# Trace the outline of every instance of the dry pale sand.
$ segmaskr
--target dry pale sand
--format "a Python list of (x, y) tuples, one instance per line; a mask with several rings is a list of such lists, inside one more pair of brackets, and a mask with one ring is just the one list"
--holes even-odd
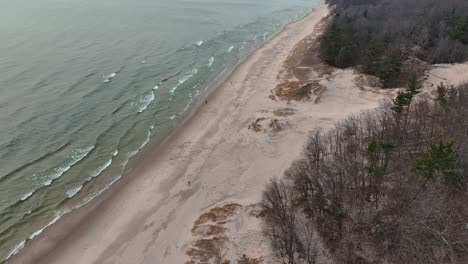
[(468, 63), (461, 63), (457, 64), (437, 64), (433, 66), (431, 70), (426, 74), (427, 78), (425, 81), (424, 85), (429, 88), (435, 87), (441, 83), (443, 83), (446, 85), (457, 85), (468, 81)]
[[(300, 154), (309, 132), (315, 129), (332, 127), (334, 123), (350, 114), (375, 107), (386, 94), (355, 81), (358, 75), (351, 70), (332, 70), (323, 74), (317, 74), (314, 69), (301, 66), (301, 73), (325, 89), (319, 98), (289, 102), (270, 99), (272, 92), (284, 76), (284, 63), (298, 42), (309, 36), (308, 41), (312, 42), (320, 32), (314, 30), (329, 13), (328, 7), (322, 4), (302, 20), (288, 26), (240, 65), (228, 80), (211, 95), (207, 105), (203, 105), (154, 155), (149, 155), (139, 167), (90, 204), (68, 215), (27, 245), (25, 249), (12, 259), (10, 263), (168, 263), (207, 263), (200, 254), (205, 250), (210, 251), (207, 256), (213, 264), (225, 259), (235, 264), (243, 254), (270, 264), (267, 245), (261, 234), (258, 204), (265, 185), (271, 177), (281, 177), (285, 171)], [(254, 122), (259, 132), (255, 132), (248, 128)]]

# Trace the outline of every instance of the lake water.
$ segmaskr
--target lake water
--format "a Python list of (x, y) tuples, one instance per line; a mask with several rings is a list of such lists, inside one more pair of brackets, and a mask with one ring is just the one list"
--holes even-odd
[(300, 18), (316, 4), (317, 0), (63, 0), (0, 0), (0, 249), (0, 261), (19, 251), (28, 240), (41, 233), (44, 228), (55, 222), (64, 214), (90, 201), (123, 175), (129, 160), (136, 155), (148, 144), (154, 146), (160, 142), (200, 104), (215, 85), (225, 79), (238, 63), (287, 24)]

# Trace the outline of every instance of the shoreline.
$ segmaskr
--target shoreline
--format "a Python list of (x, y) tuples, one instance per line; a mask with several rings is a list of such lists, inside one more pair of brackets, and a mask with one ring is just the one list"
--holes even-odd
[[(163, 139), (152, 144), (151, 143), (134, 157), (128, 161), (128, 166), (122, 174), (115, 182), (102, 190), (96, 197), (89, 201), (71, 209), (62, 214), (56, 219), (52, 220), (49, 224), (38, 230), (40, 235), (34, 235), (32, 239), (28, 239), (18, 244), (15, 249), (10, 252), (11, 256), (0, 262), (1, 263), (10, 263), (27, 248), (30, 243), (47, 235), (47, 231), (57, 233), (54, 237), (65, 237), (64, 232), (49, 231), (62, 222), (63, 229), (68, 229), (74, 227), (86, 217), (96, 207), (101, 203), (108, 199), (108, 197), (104, 198), (105, 194), (113, 193), (124, 186), (119, 186), (130, 174), (134, 174), (137, 169), (146, 161), (152, 158), (152, 155), (157, 155), (160, 149), (173, 137), (178, 133), (193, 116), (197, 114), (203, 105), (205, 100), (201, 100), (186, 116), (182, 118), (180, 123)], [(209, 91), (206, 100), (208, 100), (217, 89), (227, 83), (233, 73), (252, 56), (256, 51), (260, 49), (279, 34), (283, 32), (290, 24), (293, 24), (303, 19), (311, 13), (317, 7), (313, 7), (307, 11), (303, 16), (301, 16), (296, 20), (287, 24), (279, 31), (266, 40), (253, 51), (235, 65), (224, 78), (211, 84), (208, 89)], [(49, 249), (39, 250), (42, 251), (49, 251)], [(45, 241), (45, 244), (50, 244)]]
[[(310, 28), (299, 28), (311, 20), (317, 23), (327, 14), (325, 4), (320, 4), (303, 18), (286, 26), (235, 67), (227, 79), (209, 93), (207, 105), (201, 104), (195, 107), (193, 112), (158, 146), (144, 152), (136, 167), (91, 202), (67, 214), (40, 235), (27, 243), (26, 247), (10, 259), (7, 263), (70, 263), (73, 259), (79, 263), (127, 263), (131, 260), (141, 263), (156, 259), (169, 263), (178, 263), (185, 258), (183, 248), (191, 238), (190, 226), (199, 213), (217, 204), (235, 200), (245, 203), (258, 200), (263, 184), (272, 173), (278, 177), (298, 155), (310, 128), (319, 127), (313, 123), (311, 127), (294, 128), (302, 138), (280, 134), (285, 140), (279, 144), (288, 145), (293, 138), (295, 142), (289, 158), (281, 159), (279, 166), (268, 169), (267, 177), (250, 178), (261, 171), (249, 172), (250, 167), (242, 168), (244, 174), (236, 167), (246, 164), (250, 159), (222, 166), (234, 154), (239, 159), (251, 156), (250, 143), (255, 148), (254, 154), (267, 154), (271, 137), (252, 133), (247, 129), (249, 120), (257, 118), (262, 107), (287, 107), (288, 103), (273, 101), (267, 97), (277, 81), (273, 73), (281, 69), (284, 57), (264, 54), (270, 49), (280, 51), (282, 45), (293, 49), (299, 41), (311, 34)], [(233, 175), (245, 175), (245, 186), (256, 182), (257, 188), (251, 189), (247, 186), (234, 188), (225, 182), (231, 180), (230, 184), (239, 184), (238, 179), (226, 179)], [(269, 77), (270, 83), (263, 84), (260, 90), (255, 87), (258, 76)], [(221, 177), (206, 176), (208, 173), (229, 171)], [(289, 31), (297, 31), (301, 34), (292, 40)], [(323, 119), (321, 125), (332, 125), (332, 120)], [(166, 249), (159, 249), (160, 241), (166, 242)], [(187, 188), (186, 181), (192, 181), (192, 186)], [(297, 105), (298, 113), (304, 107)], [(277, 158), (269, 159), (266, 163), (277, 160)], [(189, 198), (197, 200), (192, 205)], [(286, 46), (281, 40), (289, 41)], [(203, 180), (214, 181), (207, 184)], [(304, 121), (311, 118), (301, 117)], [(179, 208), (187, 212), (178, 212)], [(286, 50), (287, 57), (291, 50)], [(266, 164), (256, 164), (262, 167)], [(211, 189), (219, 186), (218, 190)], [(218, 161), (213, 163), (209, 159)]]

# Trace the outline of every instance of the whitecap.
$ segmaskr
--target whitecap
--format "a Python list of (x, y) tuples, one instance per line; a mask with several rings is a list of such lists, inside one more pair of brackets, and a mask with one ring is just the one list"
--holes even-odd
[(29, 239), (33, 239), (44, 231), (45, 229), (54, 224), (63, 216), (72, 211), (69, 209), (65, 209), (64, 211), (60, 212), (55, 212), (55, 216), (54, 219), (41, 229), (38, 230), (32, 234), (29, 238)]
[(123, 176), (120, 175), (115, 178), (108, 184), (104, 186), (104, 188), (96, 192), (95, 192), (84, 199), (82, 204), (79, 205), (74, 208), (76, 209), (86, 204), (92, 200), (100, 195), (108, 189)]
[(147, 109), (147, 108), (151, 103), (154, 99), (155, 97), (153, 91), (150, 91), (149, 93), (139, 99), (139, 104), (140, 104), (138, 109), (138, 113), (141, 113)]
[(229, 54), (234, 48), (234, 46), (230, 46), (227, 51)]
[(31, 197), (34, 192), (35, 191), (32, 191), (24, 195), (21, 199), (21, 201), (25, 201), (26, 200), (30, 197)]
[(211, 67), (214, 61), (214, 57), (211, 57), (209, 60), (208, 67)]
[(108, 75), (104, 75), (103, 78), (104, 80), (105, 78), (104, 83), (105, 83), (109, 82), (111, 78), (112, 79), (113, 78), (118, 74), (114, 72)]
[(170, 120), (172, 120), (176, 118), (176, 115), (174, 115), (170, 117)]
[(98, 176), (111, 165), (113, 160), (111, 159), (109, 159), (101, 166), (96, 169), (90, 173), (90, 178), (87, 179), (90, 180), (90, 179)]
[(146, 63), (146, 60), (142, 60), (141, 62), (142, 64)]
[(189, 101), (185, 106), (183, 110), (183, 112), (186, 112), (189, 108), (192, 102), (192, 99), (189, 100)]
[(148, 131), (147, 136), (145, 140), (140, 146), (138, 150), (144, 149), (142, 148), (150, 141), (151, 135), (151, 131), (152, 130)]
[(67, 191), (66, 194), (69, 197), (67, 198), (71, 198), (75, 196), (83, 187), (81, 184), (80, 186), (78, 186)]
[(116, 150), (112, 151), (112, 153), (111, 153), (113, 157), (117, 156), (119, 152), (118, 149), (114, 149)]
[(74, 165), (80, 161), (88, 155), (94, 148), (94, 146), (89, 146), (89, 147), (77, 149), (73, 151), (69, 161), (67, 164), (57, 167), (53, 168), (49, 173), (47, 176), (47, 174), (41, 177), (45, 179), (43, 186), (49, 186), (52, 182), (52, 181), (57, 179), (60, 177)]
[(137, 150), (133, 150), (135, 151), (130, 151), (127, 156), (128, 158), (123, 164), (124, 168), (126, 166), (129, 160), (130, 159), (136, 155), (136, 153), (137, 155), (139, 151)]
[(159, 86), (157, 85), (152, 89), (154, 90), (158, 90), (159, 88)]
[(24, 248), (26, 241), (24, 240), (22, 241), (14, 247), (12, 251), (9, 254), (6, 259), (8, 259), (17, 254), (20, 250)]
[(195, 43), (198, 47), (199, 46), (203, 45), (204, 41), (203, 43), (203, 40), (200, 40)]
[(194, 68), (196, 69), (194, 69), (181, 79), (178, 80), (178, 84), (171, 89), (170, 91), (171, 95), (174, 95), (176, 89), (185, 82), (196, 74), (198, 73), (198, 69)]

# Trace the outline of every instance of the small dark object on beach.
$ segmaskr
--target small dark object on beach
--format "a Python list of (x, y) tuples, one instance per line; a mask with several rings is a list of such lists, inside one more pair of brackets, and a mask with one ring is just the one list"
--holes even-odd
[(208, 101), (206, 99), (205, 103), (208, 104)]
[(191, 183), (192, 182), (188, 181), (188, 185), (190, 188)]

